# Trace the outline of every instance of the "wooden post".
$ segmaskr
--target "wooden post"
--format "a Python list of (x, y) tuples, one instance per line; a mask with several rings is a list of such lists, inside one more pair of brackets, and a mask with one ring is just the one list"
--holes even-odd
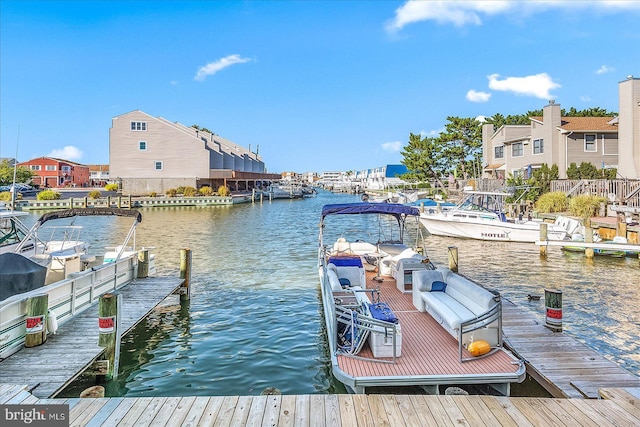
[(180, 250), (180, 278), (185, 280), (181, 287), (180, 298), (182, 300), (190, 300), (190, 284), (191, 274), (192, 256), (191, 249), (185, 249)]
[(132, 196), (130, 193), (128, 196), (128, 208), (131, 209), (132, 209)]
[(72, 196), (70, 199), (69, 197), (69, 208), (72, 209), (73, 209), (74, 205), (74, 201)]
[(562, 291), (555, 289), (545, 289), (546, 322), (545, 326), (555, 332), (562, 332)]
[(86, 208), (88, 207), (88, 197), (85, 196), (83, 200), (83, 207)]
[(627, 226), (626, 219), (623, 214), (619, 219), (617, 223), (617, 236), (627, 237)]
[(425, 205), (424, 202), (420, 202), (420, 212), (423, 213), (424, 213), (424, 209)]
[(111, 207), (111, 196), (107, 196), (107, 207)]
[(149, 249), (143, 249), (138, 252), (138, 267), (137, 278), (144, 278), (148, 277), (149, 269)]
[(26, 333), (25, 340), (25, 347), (34, 347), (43, 344), (46, 340), (47, 336), (46, 319), (48, 308), (48, 295), (46, 294), (31, 297), (27, 301)]
[[(540, 239), (538, 239), (542, 242), (546, 242), (548, 239), (548, 225), (545, 221), (540, 224)], [(543, 244), (541, 244), (539, 248), (541, 257), (546, 257), (547, 255), (547, 249), (548, 249), (547, 245)]]
[(117, 203), (117, 208), (120, 209), (122, 205), (122, 197), (120, 196), (118, 196)]
[[(593, 230), (591, 227), (591, 222), (590, 218), (586, 218), (584, 222), (585, 236), (585, 242), (588, 243), (593, 243)], [(587, 247), (589, 248), (585, 248), (585, 254), (586, 258), (591, 259), (595, 258), (594, 257), (594, 250), (595, 249)]]
[(99, 346), (105, 348), (104, 355), (105, 359), (109, 361), (106, 375), (107, 379), (117, 378), (118, 372), (120, 345), (120, 328), (121, 302), (122, 298), (121, 294), (113, 293), (104, 293), (99, 299), (98, 315), (99, 339)]
[(448, 246), (448, 259), (449, 269), (454, 272), (458, 272), (458, 248), (454, 246), (450, 246), (449, 248)]

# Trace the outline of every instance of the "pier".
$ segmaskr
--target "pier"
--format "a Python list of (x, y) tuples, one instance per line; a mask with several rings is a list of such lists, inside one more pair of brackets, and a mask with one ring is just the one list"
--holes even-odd
[[(0, 362), (0, 384), (26, 384), (29, 391), (39, 398), (53, 397), (63, 389), (95, 361), (105, 349), (98, 345), (98, 303), (63, 324), (55, 335), (50, 334), (46, 342), (40, 346), (24, 348)], [(182, 285), (184, 279), (169, 277), (150, 277), (135, 280), (117, 291), (122, 295), (121, 328), (123, 335), (137, 324), (166, 297)]]
[(601, 399), (566, 399), (482, 396), (380, 395), (351, 395), (347, 394), (242, 396), (198, 396), (178, 397), (37, 399), (21, 386), (0, 384), (0, 404), (24, 404), (69, 405), (69, 426), (134, 426), (139, 427), (151, 425), (178, 426), (374, 426), (510, 426), (573, 426), (640, 425), (640, 389), (613, 388), (600, 390)]
[(574, 338), (561, 332), (553, 332), (542, 323), (508, 300), (503, 299), (503, 333), (505, 345), (517, 355), (525, 360), (528, 374), (546, 389), (552, 396), (560, 398), (577, 398), (598, 399), (598, 389), (609, 387), (629, 387), (640, 388), (640, 378), (634, 375)]

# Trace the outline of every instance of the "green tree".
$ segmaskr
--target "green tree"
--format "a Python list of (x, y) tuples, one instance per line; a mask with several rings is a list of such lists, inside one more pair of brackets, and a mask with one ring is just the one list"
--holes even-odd
[(580, 176), (580, 179), (597, 179), (602, 178), (602, 174), (596, 167), (596, 166), (589, 162), (582, 162), (578, 168)]
[(572, 162), (569, 166), (566, 172), (567, 174), (567, 179), (576, 180), (576, 179), (580, 179), (580, 172), (575, 162)]
[(402, 151), (403, 159), (401, 163), (406, 166), (409, 172), (403, 174), (401, 178), (408, 181), (427, 182), (432, 179), (436, 181), (442, 188), (446, 188), (441, 179), (446, 168), (440, 150), (441, 145), (438, 139), (430, 137), (421, 138), (419, 134), (410, 133), (408, 144)]
[(482, 155), (482, 130), (481, 123), (474, 118), (462, 118), (450, 116), (446, 119), (450, 122), (445, 125), (445, 131), (441, 133), (439, 138), (440, 142), (444, 144), (442, 148), (442, 154), (447, 160), (451, 171), (459, 171), (462, 175), (464, 179), (468, 179), (470, 174), (478, 175), (475, 171), (480, 168)]
[[(13, 183), (14, 177), (14, 167), (9, 163), (11, 162), (7, 159), (0, 161), (0, 185), (9, 185)], [(30, 183), (34, 175), (34, 174), (29, 168), (20, 166), (16, 170), (16, 182), (21, 183)]]

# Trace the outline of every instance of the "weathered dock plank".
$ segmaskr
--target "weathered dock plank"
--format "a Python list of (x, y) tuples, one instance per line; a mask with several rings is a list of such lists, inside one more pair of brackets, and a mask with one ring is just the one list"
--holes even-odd
[(524, 360), (529, 374), (555, 397), (584, 398), (598, 399), (598, 389), (616, 385), (620, 387), (640, 387), (640, 378), (634, 375), (618, 365), (608, 360), (594, 350), (565, 333), (552, 331), (539, 321), (508, 300), (503, 299), (503, 332), (506, 347)]
[[(640, 425), (640, 389), (605, 388), (600, 390), (601, 399), (568, 399), (488, 396), (362, 395), (294, 395), (202, 397), (166, 397), (71, 399), (39, 399), (32, 395), (22, 403), (70, 404), (70, 426), (85, 427), (142, 426), (148, 425), (185, 426), (207, 425), (214, 426), (312, 425), (335, 426), (366, 426), (391, 425), (397, 427), (430, 425), (447, 426), (571, 426), (580, 425), (586, 427), (628, 425)], [(14, 401), (21, 400), (26, 387), (0, 384), (0, 395), (5, 400)], [(298, 407), (307, 408), (297, 411)]]
[[(0, 383), (9, 384), (27, 384), (28, 389), (39, 398), (53, 397), (95, 361), (103, 350), (98, 344), (98, 306), (96, 304), (61, 326), (55, 335), (49, 335), (45, 344), (36, 347), (24, 348), (0, 362)], [(117, 291), (123, 295), (121, 318), (123, 335), (139, 322), (157, 305), (182, 284), (182, 279), (171, 277), (151, 277), (136, 280)], [(32, 375), (37, 367), (38, 376)]]

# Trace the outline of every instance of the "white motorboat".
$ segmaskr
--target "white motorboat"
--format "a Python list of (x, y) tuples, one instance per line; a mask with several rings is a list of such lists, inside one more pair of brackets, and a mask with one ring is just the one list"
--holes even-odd
[[(492, 241), (533, 242), (540, 240), (540, 226), (543, 221), (535, 219), (508, 219), (504, 212), (504, 198), (510, 194), (495, 192), (468, 192), (458, 205), (446, 210), (441, 210), (436, 208), (426, 209), (420, 214), (420, 223), (433, 235)], [(567, 236), (567, 229), (556, 223), (547, 223), (547, 240), (564, 240)]]
[[(499, 295), (492, 293), (446, 269), (436, 269), (425, 255), (418, 218), (420, 209), (402, 204), (365, 202), (325, 205), (321, 214), (318, 263), (325, 322), (333, 375), (351, 392), (364, 393), (374, 387), (418, 386), (434, 394), (441, 393), (440, 388), (458, 384), (482, 384), (490, 386), (508, 396), (510, 383), (523, 381), (525, 374), (524, 364), (501, 346), (501, 316)], [(454, 290), (463, 283), (469, 289), (458, 293), (473, 299), (480, 291), (487, 295), (491, 311), (484, 312), (484, 308), (457, 323), (448, 329), (442, 326), (444, 320), (426, 309), (424, 285), (416, 286), (419, 275), (437, 273)], [(470, 339), (489, 336), (489, 331), (495, 339), (491, 344), (493, 348), (490, 357), (473, 358), (467, 349)], [(448, 317), (463, 316), (458, 310), (466, 310), (458, 302), (446, 309), (445, 293), (441, 291), (442, 305)], [(405, 237), (416, 237), (413, 245), (405, 245)], [(416, 230), (406, 230), (407, 224), (412, 222)], [(377, 230), (377, 239), (371, 235)], [(352, 228), (357, 223), (358, 231)]]
[(303, 193), (302, 186), (298, 184), (287, 182), (280, 183), (272, 183), (267, 189), (264, 194), (271, 200), (280, 199), (294, 199), (303, 198)]

